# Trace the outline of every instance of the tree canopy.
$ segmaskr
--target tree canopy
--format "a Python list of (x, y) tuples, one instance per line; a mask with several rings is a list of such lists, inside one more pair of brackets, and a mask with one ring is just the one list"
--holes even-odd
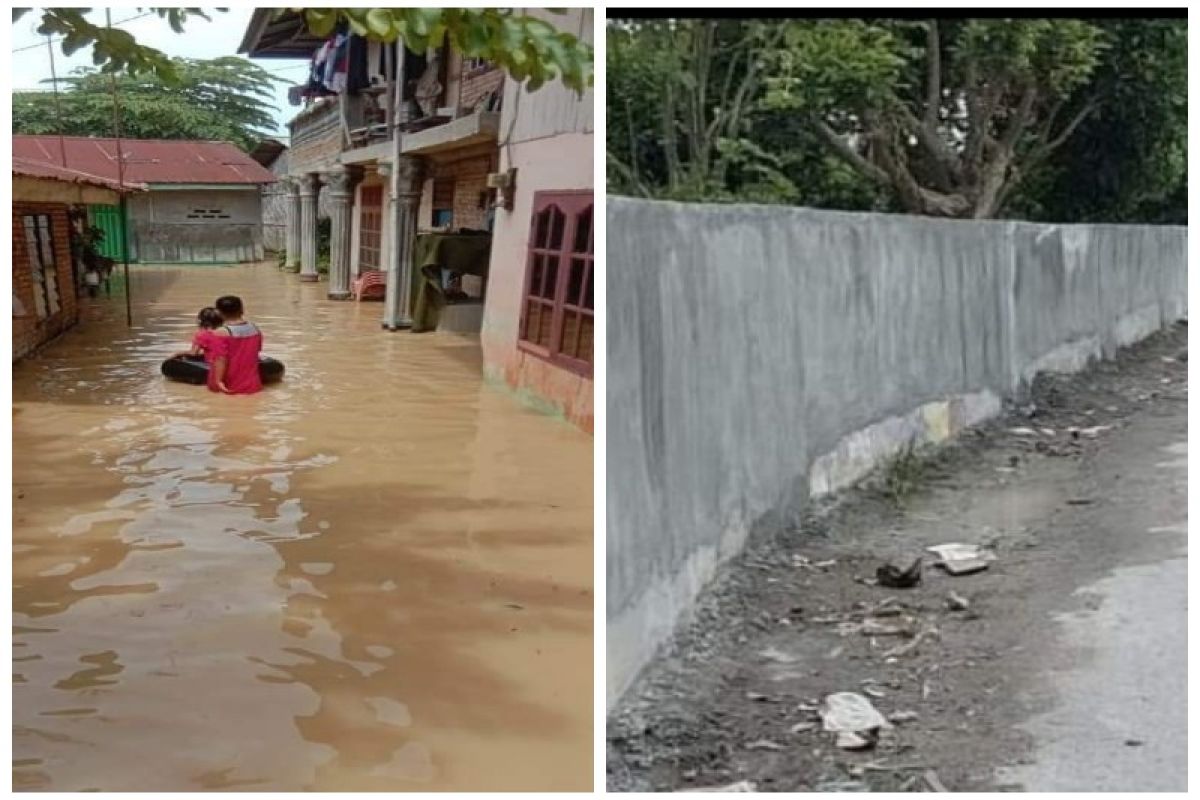
[[(175, 59), (171, 61), (173, 80), (168, 84), (154, 72), (134, 74), (123, 73), (117, 77), (122, 134), (134, 138), (223, 140), (233, 142), (246, 151), (274, 129), (271, 85), (282, 80), (245, 59), (231, 56), (208, 60)], [(51, 92), (18, 92), (13, 94), (13, 132), (27, 134), (59, 134), (89, 136), (112, 129), (113, 113), (111, 77), (94, 68), (84, 68), (59, 81), (68, 87), (58, 95), (62, 113), (57, 113)]]
[[(893, 210), (952, 217), (1020, 216), (1061, 220), (1104, 218), (1136, 221), (1178, 206), (1186, 179), (1186, 22), (1179, 20), (1002, 19), (904, 20), (872, 19), (611, 21), (609, 27), (608, 158), (611, 190), (652, 196), (785, 202), (839, 208)], [(1098, 190), (1080, 199), (1079, 184)]]
[[(561, 32), (548, 22), (510, 9), (470, 8), (280, 8), (275, 14), (298, 13), (313, 34), (326, 36), (343, 20), (353, 32), (375, 41), (393, 42), (401, 38), (409, 49), (422, 51), (446, 37), (452, 46), (465, 56), (490, 60), (533, 91), (549, 80), (560, 79), (564, 85), (581, 93), (593, 82), (593, 48), (570, 33)], [(86, 20), (87, 8), (43, 8), (38, 34), (63, 36), (62, 49), (68, 55), (91, 45), (95, 64), (107, 72), (126, 72), (132, 75), (153, 74), (168, 85), (176, 80), (175, 62), (157, 49), (136, 40), (131, 34), (116, 28), (105, 28)], [(156, 8), (151, 10), (169, 22), (175, 33), (182, 33), (188, 17), (209, 17), (198, 8)], [(13, 9), (14, 22), (32, 9)]]

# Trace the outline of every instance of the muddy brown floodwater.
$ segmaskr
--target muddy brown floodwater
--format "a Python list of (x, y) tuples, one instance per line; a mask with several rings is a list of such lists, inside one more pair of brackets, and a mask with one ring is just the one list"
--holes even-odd
[[(305, 285), (267, 264), (232, 268), (134, 268), (134, 329), (125, 328), (122, 299), (92, 301), (82, 325), (13, 371), (14, 603), (13, 787), (46, 790), (587, 790), (592, 786), (592, 438), (560, 421), (537, 414), (481, 380), (478, 341), (449, 335), (381, 332), (379, 304), (329, 303), (323, 285)], [(265, 352), (287, 362), (287, 379), (255, 396), (230, 398), (161, 378), (160, 359), (187, 344), (196, 311), (222, 293), (239, 293), (265, 334)]]

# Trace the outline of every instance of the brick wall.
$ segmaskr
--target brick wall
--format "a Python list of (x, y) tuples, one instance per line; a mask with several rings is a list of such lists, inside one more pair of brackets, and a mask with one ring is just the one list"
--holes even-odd
[(495, 158), (493, 154), (473, 156), (456, 161), (436, 164), (433, 170), (433, 179), (450, 179), (454, 180), (453, 219), (453, 229), (468, 228), (486, 230), (487, 216), (487, 208), (480, 208), (480, 194), (487, 192), (486, 180), (488, 173), (494, 170)]
[(494, 67), (469, 72), (462, 77), (459, 98), (459, 114), (470, 114), (477, 103), (490, 93), (501, 88), (504, 82), (504, 72)]
[[(25, 313), (23, 317), (13, 319), (13, 361), (19, 360), (78, 322), (79, 312), (77, 295), (72, 268), (69, 232), (68, 206), (64, 204), (13, 202), (13, 291), (24, 307)], [(33, 278), (24, 227), (24, 216), (33, 214), (50, 214), (52, 222), (52, 235), (60, 311), (40, 321), (37, 317)]]

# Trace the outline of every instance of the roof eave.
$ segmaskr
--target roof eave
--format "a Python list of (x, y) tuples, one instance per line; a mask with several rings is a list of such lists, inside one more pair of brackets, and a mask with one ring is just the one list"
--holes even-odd
[(274, 9), (256, 9), (253, 13), (237, 52), (241, 54), (250, 54), (259, 41)]

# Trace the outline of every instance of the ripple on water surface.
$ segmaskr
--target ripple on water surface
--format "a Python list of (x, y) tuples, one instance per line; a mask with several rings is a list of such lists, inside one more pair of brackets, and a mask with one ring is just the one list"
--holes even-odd
[[(90, 304), (83, 325), (14, 370), (14, 786), (24, 790), (583, 789), (591, 786), (591, 437), (523, 408), (481, 381), (477, 340), (379, 331), (379, 304), (330, 303), (322, 285), (305, 285), (265, 264), (251, 268), (134, 268), (135, 327), (126, 330), (120, 297)], [(252, 397), (224, 397), (161, 379), (157, 364), (187, 343), (196, 310), (226, 292), (239, 293), (265, 332), (265, 351), (288, 363), (286, 381)]]

